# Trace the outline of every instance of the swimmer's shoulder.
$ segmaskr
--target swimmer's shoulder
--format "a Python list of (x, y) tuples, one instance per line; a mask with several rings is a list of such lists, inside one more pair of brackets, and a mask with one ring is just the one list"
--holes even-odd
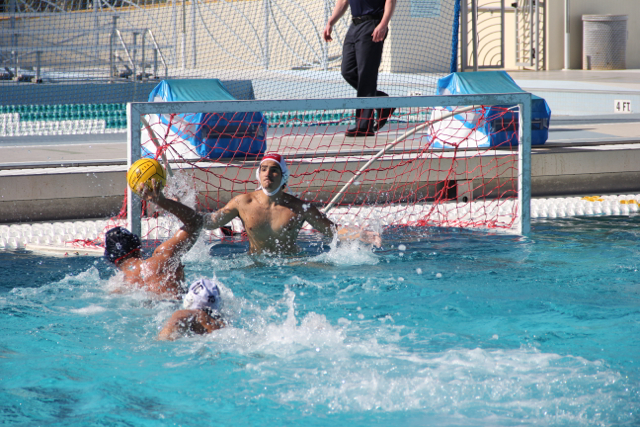
[(297, 214), (301, 214), (303, 216), (310, 214), (315, 214), (319, 213), (317, 209), (311, 202), (302, 200), (292, 195), (285, 193), (284, 203), (286, 206)]
[(310, 206), (310, 203), (302, 200), (295, 196), (288, 193), (284, 193), (283, 204), (284, 204), (288, 207), (295, 210), (301, 210), (305, 208), (306, 207)]
[(135, 284), (144, 282), (144, 276), (143, 272), (146, 264), (146, 260), (136, 259), (126, 259), (121, 265), (120, 269), (123, 273), (125, 283), (131, 284)]
[(184, 327), (197, 334), (204, 334), (212, 332), (225, 326), (222, 316), (218, 313), (207, 310), (199, 309), (184, 309), (176, 312), (174, 314), (170, 320), (171, 323)]
[(252, 193), (247, 193), (241, 194), (235, 197), (229, 202), (227, 206), (234, 208), (237, 208), (248, 205), (254, 202), (255, 202), (255, 193), (257, 192), (250, 192)]
[(212, 312), (208, 310), (198, 310), (200, 311), (198, 319), (202, 326), (209, 332), (225, 327), (226, 325), (223, 318), (220, 314), (216, 312)]

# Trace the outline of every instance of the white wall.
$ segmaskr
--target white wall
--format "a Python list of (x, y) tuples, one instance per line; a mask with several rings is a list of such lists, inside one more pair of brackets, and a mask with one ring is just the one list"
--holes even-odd
[(442, 72), (448, 70), (451, 62), (451, 21), (454, 6), (453, 2), (447, 1), (440, 2), (440, 9), (430, 17), (417, 17), (412, 13), (410, 1), (398, 1), (394, 15), (390, 23), (389, 34), (385, 42), (381, 67), (383, 71), (398, 73), (407, 73)]
[[(570, 0), (570, 69), (582, 69), (582, 46), (583, 34), (582, 15), (601, 14), (628, 15), (627, 28), (628, 33), (626, 57), (626, 69), (640, 69), (640, 24), (640, 0), (614, 0), (610, 1), (596, 0)], [(548, 25), (547, 40), (548, 70), (556, 70), (564, 68), (564, 14), (565, 0), (547, 0), (547, 21)]]

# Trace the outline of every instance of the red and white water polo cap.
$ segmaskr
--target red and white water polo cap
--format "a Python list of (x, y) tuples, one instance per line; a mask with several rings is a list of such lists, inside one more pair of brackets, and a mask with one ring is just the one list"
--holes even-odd
[(276, 153), (266, 153), (260, 162), (260, 166), (267, 160), (274, 161), (278, 164), (281, 170), (282, 175), (282, 179), (277, 189), (270, 193), (265, 190), (260, 183), (259, 175), (260, 167), (256, 170), (256, 178), (260, 184), (258, 189), (262, 189), (265, 194), (271, 196), (277, 193), (283, 185), (284, 185), (288, 182), (290, 175), (286, 162), (285, 158), (281, 155)]

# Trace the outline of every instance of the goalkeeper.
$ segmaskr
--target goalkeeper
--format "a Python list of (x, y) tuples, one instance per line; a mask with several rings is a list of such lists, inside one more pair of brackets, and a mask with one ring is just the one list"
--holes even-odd
[[(265, 154), (256, 172), (260, 187), (256, 191), (237, 196), (221, 209), (204, 217), (204, 229), (214, 229), (225, 225), (237, 217), (241, 218), (249, 240), (251, 253), (284, 254), (296, 254), (299, 250), (296, 241), (299, 233), (305, 222), (309, 223), (313, 228), (327, 236), (332, 237), (337, 234), (340, 239), (359, 239), (364, 242), (379, 247), (382, 242), (378, 233), (353, 227), (339, 227), (312, 205), (284, 192), (284, 188), (289, 178), (289, 172), (284, 158), (278, 154)], [(154, 200), (162, 209), (165, 198)]]

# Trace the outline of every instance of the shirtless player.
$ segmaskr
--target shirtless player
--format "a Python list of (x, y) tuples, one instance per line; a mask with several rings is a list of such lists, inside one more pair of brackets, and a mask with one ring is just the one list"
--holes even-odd
[(271, 153), (264, 156), (256, 173), (260, 186), (256, 191), (240, 195), (231, 200), (225, 207), (205, 217), (204, 228), (215, 229), (228, 223), (236, 217), (241, 219), (250, 242), (250, 253), (291, 254), (298, 252), (296, 240), (300, 230), (306, 221), (316, 230), (332, 238), (336, 232), (340, 238), (352, 239), (356, 238), (379, 247), (382, 241), (377, 233), (353, 228), (339, 227), (312, 205), (284, 192), (284, 188), (289, 178), (289, 172), (285, 160), (281, 155)]
[[(256, 173), (260, 186), (256, 191), (236, 196), (223, 208), (213, 213), (204, 215), (204, 229), (214, 229), (225, 225), (238, 216), (242, 221), (249, 240), (251, 253), (286, 254), (294, 254), (298, 252), (296, 240), (300, 230), (306, 221), (316, 230), (332, 238), (336, 232), (340, 238), (361, 240), (379, 247), (382, 242), (378, 233), (353, 228), (339, 227), (312, 205), (284, 192), (284, 187), (289, 178), (289, 173), (285, 160), (281, 155), (271, 153), (264, 156)], [(155, 193), (150, 195), (150, 200), (162, 208), (170, 211), (169, 200)]]
[(220, 314), (221, 304), (221, 299), (220, 292), (215, 279), (211, 280), (201, 278), (190, 285), (188, 293), (183, 297), (183, 309), (174, 312), (160, 332), (158, 336), (158, 340), (174, 340), (188, 333), (204, 335), (224, 327), (225, 323)]
[(159, 294), (180, 295), (184, 292), (180, 284), (184, 279), (183, 266), (180, 259), (194, 244), (202, 227), (209, 229), (219, 228), (237, 217), (242, 220), (250, 242), (250, 253), (293, 254), (298, 252), (296, 239), (305, 221), (325, 235), (333, 237), (336, 232), (340, 238), (357, 239), (380, 247), (381, 239), (377, 233), (353, 228), (339, 227), (331, 221), (312, 205), (284, 192), (283, 188), (288, 181), (289, 173), (284, 158), (277, 154), (266, 154), (262, 160), (256, 173), (260, 186), (258, 190), (235, 197), (226, 206), (214, 213), (200, 216), (192, 209), (178, 202), (164, 197), (154, 181), (151, 189), (141, 187), (141, 197), (177, 216), (185, 224), (178, 232), (155, 250), (152, 257), (146, 260), (140, 259), (140, 239), (127, 230), (119, 227), (108, 231), (105, 237), (105, 256), (124, 272), (126, 282)]
[(105, 235), (105, 258), (116, 266), (119, 270), (123, 271), (125, 284), (152, 292), (167, 297), (177, 297), (183, 294), (184, 268), (181, 258), (195, 243), (202, 228), (203, 222), (203, 217), (190, 208), (181, 203), (164, 197), (158, 185), (154, 180), (152, 190), (145, 186), (139, 188), (140, 197), (146, 200), (155, 202), (182, 221), (183, 225), (174, 235), (155, 249), (151, 257), (142, 260), (141, 253), (141, 243), (139, 237), (122, 227), (116, 227), (109, 230)]

